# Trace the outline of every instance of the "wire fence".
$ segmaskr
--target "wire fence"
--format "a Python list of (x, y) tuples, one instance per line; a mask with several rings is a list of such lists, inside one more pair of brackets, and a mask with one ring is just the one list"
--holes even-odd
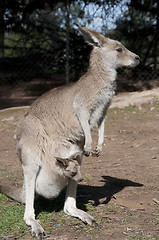
[[(45, 41), (45, 47), (42, 46), (42, 43), (39, 44), (40, 38), (31, 46), (27, 47), (29, 40), (30, 42), (29, 35), (27, 41), (21, 39), (15, 40), (15, 35), (13, 34), (9, 36), (8, 33), (5, 36), (5, 40), (4, 51), (5, 53), (3, 58), (0, 58), (0, 84), (6, 83), (10, 84), (14, 84), (20, 81), (28, 81), (34, 78), (40, 77), (41, 78), (52, 78), (56, 72), (65, 74), (66, 56), (65, 37), (62, 44), (59, 41), (59, 48), (55, 48), (54, 44), (55, 44), (54, 40), (49, 40), (49, 49)], [(128, 73), (132, 71), (126, 71), (126, 74), (137, 80), (148, 80), (155, 79), (159, 77), (159, 69), (154, 69), (146, 67), (139, 68), (134, 74)], [(71, 48), (70, 54), (76, 55)], [(88, 61), (88, 57), (86, 57), (85, 65), (87, 65)], [(70, 55), (70, 63), (72, 57), (75, 57)], [(124, 72), (123, 71), (119, 71), (119, 74)], [(79, 71), (84, 72), (80, 68)], [(80, 65), (83, 63), (76, 63)], [(12, 45), (8, 45), (11, 43), (12, 41)], [(88, 48), (90, 52), (90, 48), (88, 47)], [(85, 71), (87, 66), (85, 67)], [(86, 47), (83, 48), (86, 49)]]
[[(8, 28), (4, 33), (4, 43), (0, 50), (1, 50), (0, 67), (0, 86), (12, 86), (21, 83), (26, 84), (33, 81), (52, 82), (51, 86), (64, 84), (70, 81), (76, 81), (86, 70), (88, 66), (90, 47), (85, 44), (83, 39), (78, 32), (75, 22), (78, 24), (85, 22), (85, 25), (98, 31), (104, 32), (111, 36), (113, 31), (108, 28), (118, 28), (115, 24), (115, 19), (122, 18), (123, 15), (128, 9), (126, 5), (115, 8), (114, 6), (110, 6), (112, 15), (108, 14), (109, 8), (105, 10), (102, 6), (102, 15), (101, 12), (100, 6), (94, 10), (93, 9), (92, 5), (87, 6), (87, 16), (84, 4), (78, 14), (70, 9), (74, 5), (67, 7), (63, 12), (58, 8), (53, 11), (55, 12), (45, 12), (42, 17), (35, 18), (36, 14), (27, 19), (23, 25), (23, 30), (16, 31)], [(158, 64), (152, 65), (151, 61), (152, 57), (148, 59), (148, 65), (142, 65), (135, 70), (119, 70), (119, 84), (118, 91), (126, 91), (141, 90), (144, 81), (144, 87), (149, 90), (152, 86), (152, 85), (159, 86), (159, 68)], [(132, 50), (135, 48), (134, 42), (138, 34), (139, 39), (137, 45), (142, 45), (143, 37), (140, 32), (137, 32), (128, 39), (132, 44)], [(144, 56), (152, 51), (156, 54), (158, 54), (158, 45), (149, 51), (150, 43)], [(130, 26), (128, 30), (130, 33), (134, 31)], [(122, 40), (122, 38), (118, 33), (117, 38)], [(103, 11), (107, 12), (105, 20)], [(78, 19), (81, 14), (83, 14), (82, 18)], [(144, 43), (140, 50), (144, 49)], [(126, 43), (124, 38), (122, 42)], [(71, 28), (73, 25), (76, 29)], [(116, 34), (112, 35), (116, 38)], [(134, 49), (135, 53), (139, 53)], [(98, 16), (100, 12), (100, 19)], [(85, 13), (85, 18), (83, 17)], [(93, 15), (93, 20), (91, 21)], [(156, 59), (158, 60), (158, 55)]]

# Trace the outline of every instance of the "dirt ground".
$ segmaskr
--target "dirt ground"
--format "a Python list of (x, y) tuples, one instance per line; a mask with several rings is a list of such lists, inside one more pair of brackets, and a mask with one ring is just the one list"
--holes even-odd
[[(122, 109), (113, 108), (108, 111), (108, 118), (106, 123), (105, 136), (105, 142), (101, 156), (84, 158), (81, 171), (84, 178), (83, 182), (79, 186), (77, 194), (77, 199), (78, 205), (84, 209), (95, 218), (99, 225), (98, 229), (83, 224), (80, 220), (71, 218), (71, 217), (57, 211), (57, 219), (52, 219), (52, 227), (45, 227), (46, 235), (46, 239), (71, 240), (77, 239), (82, 240), (90, 239), (129, 240), (133, 239), (140, 240), (155, 240), (159, 239), (159, 100), (156, 99), (154, 103), (148, 103), (139, 108), (130, 106)], [(24, 112), (26, 108), (20, 108), (0, 111), (0, 184), (7, 184), (19, 186), (22, 180), (22, 173), (20, 164), (15, 153), (13, 137), (14, 133), (14, 129), (19, 118)], [(29, 233), (13, 239), (32, 239)], [(97, 131), (93, 132), (93, 138), (94, 146), (97, 139)], [(59, 226), (55, 224), (59, 218), (63, 219)]]

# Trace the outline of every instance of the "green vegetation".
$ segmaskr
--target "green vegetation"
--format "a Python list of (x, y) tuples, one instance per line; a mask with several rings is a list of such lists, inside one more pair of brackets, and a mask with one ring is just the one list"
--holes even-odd
[[(13, 235), (28, 234), (29, 232), (29, 228), (28, 228), (23, 220), (24, 210), (24, 205), (23, 205), (11, 200), (5, 196), (1, 194), (0, 195), (0, 239), (2, 236)], [(48, 200), (41, 198), (39, 198), (35, 203), (35, 207), (38, 221), (39, 220), (40, 221), (44, 228), (53, 228), (54, 224), (61, 224), (66, 222), (67, 216), (63, 213), (62, 209), (63, 201), (63, 197), (61, 194), (57, 199), (53, 200)]]
[(143, 237), (138, 236), (140, 237), (132, 236), (128, 237), (130, 238), (123, 239), (126, 240), (159, 240), (159, 238), (154, 238), (156, 237), (152, 238), (149, 238), (145, 237), (147, 238)]
[(28, 231), (24, 222), (22, 219), (23, 219), (24, 210), (24, 206), (20, 204), (14, 202), (9, 199), (5, 196), (1, 194), (0, 195), (0, 236), (3, 237), (1, 236), (13, 235), (13, 236), (17, 234), (19, 235), (22, 233), (27, 233)]
[[(137, 53), (141, 58), (141, 63), (135, 71), (129, 73), (130, 78), (134, 79), (141, 78), (146, 80), (157, 78), (158, 74), (158, 65), (159, 59), (158, 54), (159, 46), (158, 42), (159, 28), (159, 20), (158, 1), (140, 0), (136, 1), (132, 0), (121, 1), (117, 0), (116, 1), (104, 0), (100, 1), (96, 0), (81, 1), (77, 0), (68, 1), (64, 0), (56, 1), (43, 0), (38, 4), (36, 0), (28, 1), (13, 0), (11, 1), (1, 1), (0, 6), (1, 11), (0, 16), (0, 57), (5, 58), (0, 70), (4, 75), (4, 79), (9, 78), (7, 82), (12, 84), (16, 81), (23, 80), (39, 76), (50, 77), (56, 73), (64, 73), (67, 67), (71, 79), (76, 80), (87, 69), (90, 50), (90, 48), (84, 44), (83, 38), (79, 36), (77, 29), (78, 25), (90, 27), (114, 39), (117, 39), (126, 45), (131, 50)], [(151, 74), (154, 70), (155, 75)]]

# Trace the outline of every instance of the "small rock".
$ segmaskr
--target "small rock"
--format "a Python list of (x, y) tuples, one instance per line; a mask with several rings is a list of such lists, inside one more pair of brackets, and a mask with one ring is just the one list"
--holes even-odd
[(155, 198), (153, 198), (153, 201), (157, 204), (159, 204), (159, 200), (158, 200)]

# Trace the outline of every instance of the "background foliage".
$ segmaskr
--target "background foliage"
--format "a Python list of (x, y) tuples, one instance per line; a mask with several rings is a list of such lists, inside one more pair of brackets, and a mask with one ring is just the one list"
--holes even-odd
[[(129, 49), (141, 56), (141, 63), (136, 72), (126, 70), (126, 74), (135, 81), (157, 79), (159, 75), (159, 4), (158, 0), (128, 0), (124, 1), (114, 0), (113, 1), (107, 0), (59, 0), (0, 0), (0, 84), (14, 84), (20, 81), (29, 81), (35, 78), (52, 79), (53, 82), (57, 73), (64, 76), (63, 82), (75, 81), (87, 69), (89, 58), (90, 47), (86, 45), (78, 30), (77, 26), (80, 25), (89, 27), (104, 34), (120, 41), (126, 45)], [(120, 76), (122, 77), (123, 70), (120, 70)]]

